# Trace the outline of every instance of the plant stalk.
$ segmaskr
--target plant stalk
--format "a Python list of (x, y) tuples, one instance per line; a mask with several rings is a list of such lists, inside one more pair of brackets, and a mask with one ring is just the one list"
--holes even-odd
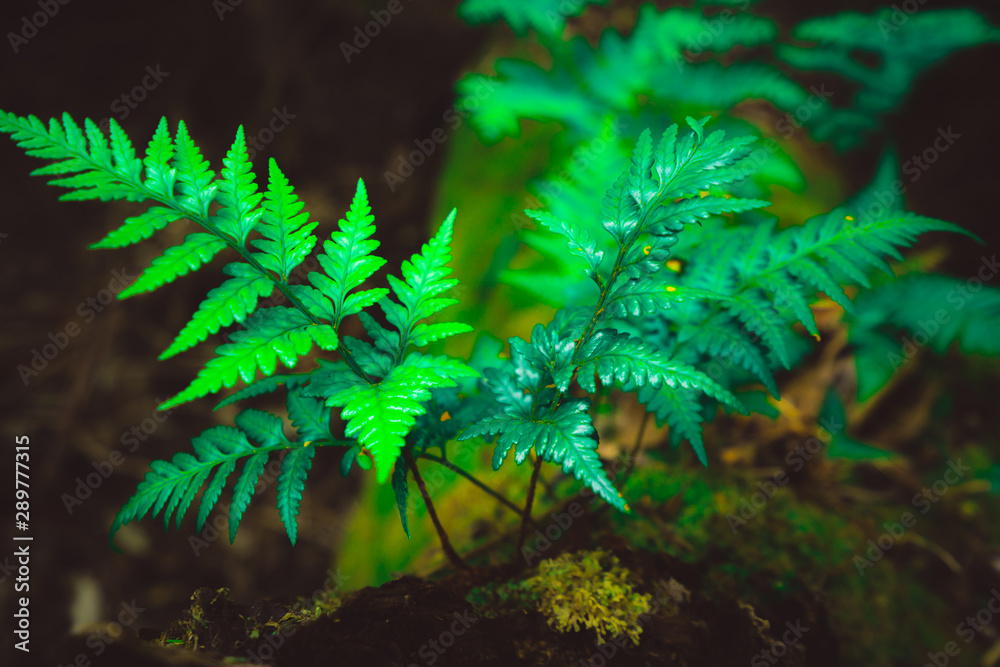
[(519, 535), (515, 551), (513, 564), (517, 565), (521, 562), (520, 557), (522, 549), (526, 539), (527, 529), (528, 523), (531, 522), (531, 512), (537, 483), (541, 467), (542, 461), (541, 456), (536, 456), (530, 481), (526, 502), (523, 513)]
[(419, 473), (416, 462), (409, 448), (404, 448), (402, 454), (417, 483), (419, 489), (439, 538), (443, 550), (446, 556), (455, 568), (462, 570), (470, 569), (453, 548), (447, 535), (439, 519), (424, 482)]

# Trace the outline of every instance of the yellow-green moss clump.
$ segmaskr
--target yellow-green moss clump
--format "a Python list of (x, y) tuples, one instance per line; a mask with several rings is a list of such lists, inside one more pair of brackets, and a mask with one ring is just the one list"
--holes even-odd
[(638, 621), (640, 615), (649, 612), (652, 595), (637, 593), (629, 580), (629, 574), (614, 555), (602, 550), (575, 552), (539, 563), (538, 574), (525, 582), (540, 611), (547, 617), (549, 625), (561, 632), (590, 628), (595, 630), (599, 642), (624, 634), (638, 644), (642, 628)]

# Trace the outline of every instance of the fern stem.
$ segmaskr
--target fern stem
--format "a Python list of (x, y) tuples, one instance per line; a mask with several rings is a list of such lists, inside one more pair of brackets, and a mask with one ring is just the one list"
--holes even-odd
[(635, 465), (635, 461), (641, 446), (642, 440), (650, 415), (649, 411), (644, 411), (643, 418), (634, 444), (628, 458), (626, 468), (621, 477), (617, 489), (622, 490), (630, 475)]
[(446, 533), (439, 519), (424, 482), (419, 473), (416, 462), (409, 448), (403, 448), (402, 455), (414, 477), (438, 535), (444, 553), (453, 566), (461, 570), (468, 570), (469, 567), (454, 550)]
[(527, 498), (523, 512), (521, 525), (514, 555), (514, 564), (518, 565), (523, 562), (520, 556), (526, 539), (528, 522), (531, 522), (531, 511), (534, 499), (535, 491), (543, 459), (539, 454), (535, 459), (532, 473), (529, 485)]
[(490, 488), (476, 478), (470, 473), (459, 467), (447, 460), (425, 452), (420, 457), (437, 463), (453, 471), (462, 476), (486, 493), (491, 496), (503, 505), (519, 515), (523, 511), (515, 504), (498, 492)]

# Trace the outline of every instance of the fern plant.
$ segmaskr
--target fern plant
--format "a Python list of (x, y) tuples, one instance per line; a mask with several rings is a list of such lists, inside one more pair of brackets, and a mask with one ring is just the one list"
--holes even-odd
[[(288, 418), (296, 435), (289, 437), (281, 416), (250, 408), (237, 414), (234, 427), (214, 426), (193, 439), (193, 453), (179, 453), (169, 461), (154, 461), (146, 477), (112, 522), (111, 536), (124, 525), (152, 513), (179, 524), (204, 485), (197, 512), (199, 531), (239, 464), (229, 511), (229, 533), (232, 541), (268, 458), (282, 455), (277, 487), (277, 508), (292, 544), (296, 541), (303, 486), (318, 446), (342, 446), (365, 468), (373, 468), (380, 483), (387, 482), (432, 389), (457, 386), (458, 380), (477, 377), (477, 372), (459, 360), (414, 351), (430, 342), (471, 330), (467, 324), (425, 321), (456, 301), (441, 295), (458, 282), (448, 278), (449, 246), (456, 213), (452, 211), (429, 242), (402, 267), (402, 277), (388, 276), (390, 288), (360, 289), (386, 262), (373, 253), (379, 248), (365, 186), (359, 179), (353, 203), (317, 256), (321, 270), (308, 273), (308, 284), (292, 284), (290, 275), (316, 246), (316, 222), (310, 222), (301, 202), (274, 160), (270, 160), (267, 189), (258, 193), (241, 126), (217, 178), (181, 121), (174, 137), (163, 118), (141, 160), (125, 132), (112, 119), (109, 140), (90, 118), (82, 130), (68, 114), (45, 125), (36, 118), (0, 112), (0, 126), (30, 155), (54, 161), (32, 173), (57, 177), (49, 183), (71, 189), (63, 200), (123, 200), (153, 204), (90, 247), (117, 248), (141, 242), (174, 221), (190, 219), (204, 230), (165, 250), (119, 298), (152, 291), (208, 263), (223, 250), (234, 250), (239, 259), (223, 267), (229, 279), (211, 292), (160, 359), (165, 359), (201, 343), (227, 325), (240, 324), (188, 387), (159, 406), (161, 410), (235, 386), (240, 379), (246, 386), (219, 405), (285, 388)], [(290, 369), (315, 348), (341, 355), (337, 361), (320, 360), (318, 368), (306, 374), (276, 374), (278, 360)], [(372, 343), (340, 335), (341, 324), (349, 315), (359, 315)], [(330, 408), (341, 408), (345, 439), (332, 436)], [(279, 291), (290, 305), (258, 308), (258, 300)], [(368, 310), (378, 303), (389, 326), (380, 325)]]
[(693, 134), (678, 137), (678, 126), (669, 127), (654, 145), (650, 131), (641, 134), (629, 166), (606, 193), (600, 219), (600, 233), (612, 248), (607, 255), (586, 225), (533, 209), (525, 212), (560, 237), (571, 254), (581, 259), (581, 276), (592, 282), (590, 305), (577, 304), (558, 310), (549, 326), (536, 325), (528, 342), (515, 336), (510, 339), (511, 359), (504, 367), (486, 370), (484, 382), (501, 409), (467, 429), (460, 437), (486, 436), (497, 441), (493, 459), (494, 470), (499, 468), (512, 448), (519, 465), (533, 448), (536, 456), (518, 549), (520, 553), (541, 461), (559, 464), (619, 511), (629, 507), (599, 464), (589, 400), (569, 395), (573, 379), (582, 391), (595, 395), (599, 386), (636, 392), (657, 400), (683, 392), (707, 397), (741, 411), (742, 406), (735, 396), (703, 373), (656, 348), (638, 336), (613, 326), (613, 320), (629, 312), (654, 313), (670, 307), (673, 302), (704, 297), (705, 293), (668, 287), (656, 279), (681, 231), (689, 224), (716, 213), (744, 211), (766, 206), (768, 202), (751, 199), (697, 196), (701, 189), (734, 181), (740, 174), (740, 162), (749, 155), (751, 138), (726, 139), (723, 131), (704, 135), (704, 122), (687, 119)]
[[(282, 416), (252, 408), (237, 413), (234, 426), (214, 426), (193, 439), (193, 452), (156, 462), (112, 523), (111, 533), (150, 514), (179, 525), (201, 490), (196, 519), (199, 531), (240, 463), (228, 514), (232, 541), (268, 458), (281, 455), (276, 505), (290, 540), (295, 543), (304, 484), (318, 446), (346, 447), (341, 470), (347, 475), (355, 462), (394, 487), (402, 525), (407, 532), (408, 476), (416, 481), (447, 556), (456, 567), (465, 567), (439, 520), (416, 461), (421, 458), (452, 468), (523, 516), (516, 552), (521, 554), (542, 462), (555, 463), (616, 509), (628, 513), (629, 505), (602, 467), (592, 413), (593, 397), (612, 389), (635, 393), (648, 412), (670, 424), (673, 439), (689, 439), (703, 464), (707, 461), (700, 430), (716, 405), (747, 412), (736, 392), (740, 372), (755, 377), (776, 396), (773, 370), (796, 360), (795, 324), (817, 336), (809, 302), (821, 291), (848, 309), (852, 306), (841, 285), (869, 285), (869, 275), (924, 231), (963, 231), (950, 223), (898, 212), (859, 220), (842, 209), (781, 231), (760, 210), (769, 202), (725, 192), (745, 177), (754, 137), (727, 138), (724, 131), (704, 132), (708, 119), (687, 118), (688, 132), (669, 125), (655, 141), (649, 128), (641, 132), (625, 168), (604, 195), (599, 216), (559, 215), (559, 204), (525, 213), (558, 237), (577, 279), (536, 277), (559, 305), (550, 323), (535, 325), (529, 340), (511, 336), (507, 356), (498, 340), (483, 331), (470, 361), (411, 350), (473, 329), (468, 324), (426, 321), (457, 301), (442, 295), (458, 282), (448, 277), (454, 209), (431, 238), (383, 288), (365, 288), (365, 282), (383, 266), (365, 186), (360, 180), (350, 208), (320, 249), (306, 285), (291, 282), (292, 273), (316, 247), (316, 228), (273, 159), (266, 190), (259, 194), (240, 128), (216, 178), (181, 122), (172, 137), (164, 118), (140, 161), (124, 131), (112, 120), (109, 140), (90, 119), (81, 130), (68, 114), (47, 124), (0, 111), (0, 127), (30, 154), (55, 161), (35, 172), (70, 190), (62, 199), (120, 199), (153, 204), (91, 247), (120, 247), (142, 241), (175, 220), (188, 219), (205, 229), (162, 253), (120, 298), (156, 289), (204, 265), (228, 247), (241, 257), (223, 268), (229, 279), (211, 292), (160, 359), (191, 348), (227, 326), (240, 323), (187, 387), (159, 406), (164, 409), (244, 383), (219, 406), (285, 388), (289, 436)], [(524, 508), (517, 507), (447, 459), (447, 443), (455, 438), (496, 440), (491, 463), (496, 471), (513, 451), (517, 465), (535, 456)], [(278, 360), (291, 370), (316, 348), (339, 355), (306, 372), (276, 374)], [(734, 374), (718, 379), (701, 367), (723, 354), (735, 362)], [(357, 314), (370, 342), (340, 334), (343, 320)], [(754, 216), (755, 227), (724, 225), (723, 216)], [(278, 289), (291, 306), (256, 307)], [(340, 408), (344, 436), (335, 436), (329, 408)], [(384, 316), (385, 326), (369, 312), (376, 303)]]

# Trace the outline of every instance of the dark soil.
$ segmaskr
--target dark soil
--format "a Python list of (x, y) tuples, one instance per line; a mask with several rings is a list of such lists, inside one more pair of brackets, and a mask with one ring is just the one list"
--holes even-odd
[[(412, 667), (425, 664), (445, 667), (530, 665), (540, 667), (605, 664), (610, 658), (623, 667), (654, 665), (685, 667), (699, 665), (747, 665), (754, 659), (772, 658), (772, 664), (824, 666), (839, 665), (838, 642), (829, 628), (822, 599), (813, 594), (789, 596), (767, 612), (744, 599), (702, 595), (700, 589), (706, 570), (665, 555), (627, 549), (612, 537), (606, 545), (630, 571), (640, 574), (642, 591), (652, 594), (657, 602), (650, 615), (641, 619), (642, 635), (638, 648), (623, 636), (600, 643), (589, 630), (561, 633), (551, 628), (542, 614), (532, 609), (511, 610), (492, 618), (465, 599), (472, 587), (504, 579), (511, 573), (509, 566), (481, 567), (433, 581), (405, 575), (380, 587), (366, 587), (349, 595), (336, 611), (302, 623), (297, 605), (266, 602), (243, 604), (232, 601), (228, 590), (197, 589), (183, 617), (163, 632), (145, 628), (139, 632), (150, 643), (126, 648), (121, 659), (155, 664), (159, 661), (186, 659), (195, 664), (224, 664), (226, 655), (246, 662), (304, 667), (338, 665), (377, 667)], [(781, 638), (795, 637), (795, 624), (768, 621), (765, 617), (798, 619), (799, 636), (809, 636), (781, 647)], [(64, 649), (62, 660), (69, 660), (83, 648), (70, 642)], [(198, 652), (161, 646), (179, 642), (198, 647)]]

